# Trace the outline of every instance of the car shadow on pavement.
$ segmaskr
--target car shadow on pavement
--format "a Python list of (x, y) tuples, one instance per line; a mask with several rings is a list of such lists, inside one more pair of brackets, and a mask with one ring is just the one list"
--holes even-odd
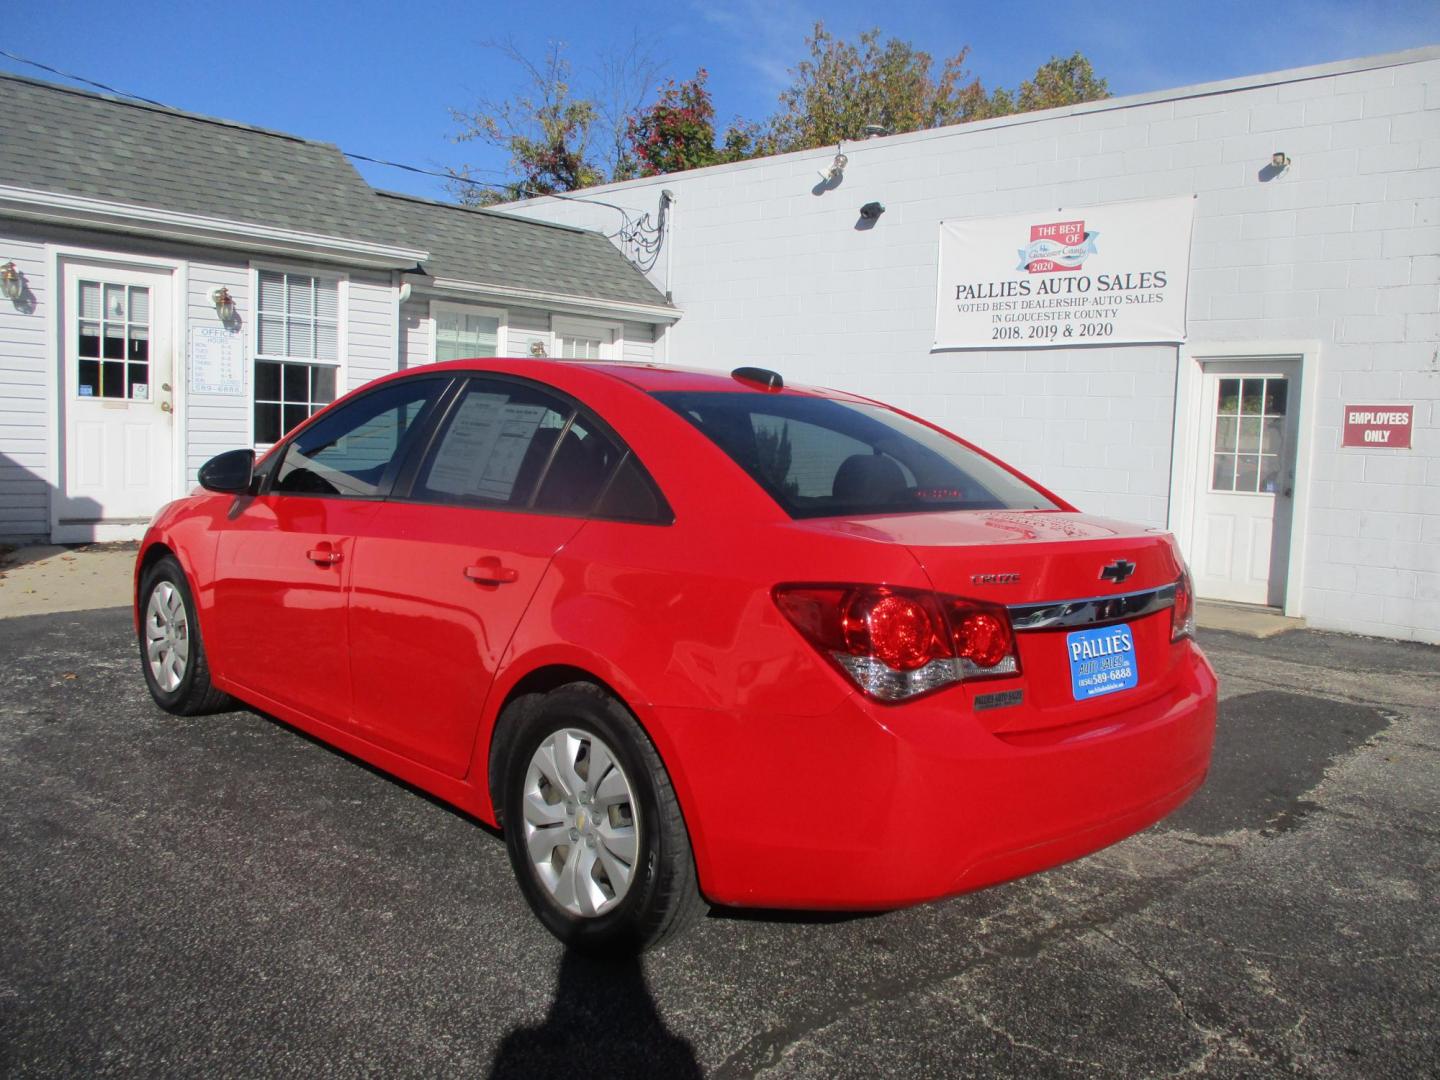
[(517, 1027), (504, 1036), (489, 1073), (491, 1080), (578, 1075), (592, 1077), (700, 1078), (702, 1074), (691, 1043), (667, 1029), (647, 986), (639, 957), (597, 958), (567, 949), (560, 964), (554, 999), (542, 1023)]

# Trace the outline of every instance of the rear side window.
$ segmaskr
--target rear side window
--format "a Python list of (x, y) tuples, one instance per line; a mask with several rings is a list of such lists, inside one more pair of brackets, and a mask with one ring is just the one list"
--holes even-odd
[(702, 431), (795, 518), (864, 514), (911, 513), (961, 509), (1056, 510), (1054, 502), (1007, 470), (945, 435), (883, 407), (787, 394), (662, 392), (654, 395)]
[(478, 377), (470, 380), (419, 467), (411, 498), (476, 508), (532, 510), (574, 516), (596, 516), (649, 521), (670, 520), (669, 511), (637, 461), (611, 432), (568, 400), (530, 384)]

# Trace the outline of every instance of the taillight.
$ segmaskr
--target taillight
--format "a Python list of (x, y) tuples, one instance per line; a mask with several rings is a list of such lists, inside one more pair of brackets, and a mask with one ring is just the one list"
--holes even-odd
[(1172, 642), (1193, 635), (1195, 630), (1195, 613), (1193, 587), (1189, 573), (1186, 569), (1176, 583), (1174, 603), (1172, 610)]
[(919, 590), (867, 585), (788, 585), (775, 588), (776, 604), (803, 636), (865, 692), (882, 701), (904, 700), (962, 680), (1014, 674), (1019, 671), (1013, 633), (1004, 607)]

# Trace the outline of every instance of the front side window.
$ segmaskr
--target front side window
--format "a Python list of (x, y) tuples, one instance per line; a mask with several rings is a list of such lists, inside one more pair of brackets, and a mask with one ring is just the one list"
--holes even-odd
[(793, 517), (910, 513), (965, 509), (1057, 509), (1050, 499), (1009, 471), (940, 432), (880, 406), (788, 394), (664, 392), (654, 395), (698, 428), (739, 465)]
[(298, 435), (286, 449), (275, 473), (273, 492), (365, 498), (384, 494), (426, 409), (430, 406), (448, 381), (440, 378), (405, 379), (364, 395), (322, 418)]
[(272, 444), (336, 397), (339, 330), (339, 283), (334, 279), (261, 269), (258, 273), (254, 375), (254, 429), (256, 445)]

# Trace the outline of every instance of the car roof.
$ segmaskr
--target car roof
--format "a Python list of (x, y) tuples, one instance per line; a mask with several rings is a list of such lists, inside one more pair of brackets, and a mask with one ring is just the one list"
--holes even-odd
[[(657, 363), (635, 362), (491, 357), (447, 361), (410, 369), (406, 373), (443, 370), (493, 371), (530, 377), (543, 381), (569, 370), (581, 369), (618, 379), (648, 394), (664, 392), (751, 392), (759, 394), (777, 393), (736, 378), (727, 372)], [(787, 385), (778, 393), (832, 398), (850, 401), (864, 402), (870, 399), (832, 389)]]

